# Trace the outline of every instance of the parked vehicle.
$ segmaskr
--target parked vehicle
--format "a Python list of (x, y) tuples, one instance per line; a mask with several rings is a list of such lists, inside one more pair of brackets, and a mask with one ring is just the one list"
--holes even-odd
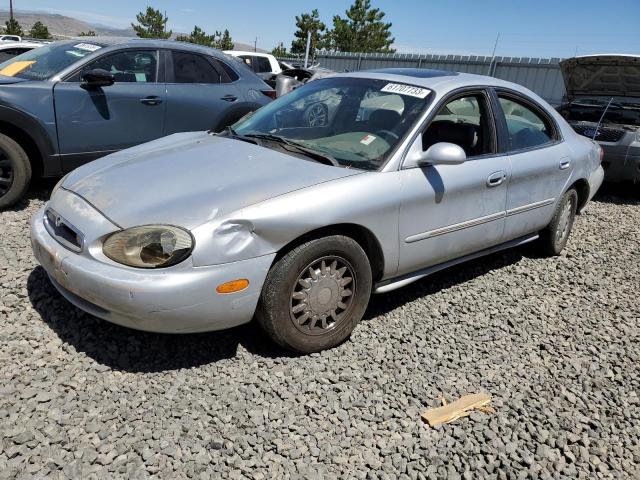
[(7, 42), (5, 41), (14, 42), (21, 42), (22, 40), (22, 38), (20, 36), (16, 35), (8, 35), (4, 34), (6, 35), (0, 35), (0, 42)]
[[(364, 314), (371, 293), (389, 292), (453, 264), (537, 239), (542, 252), (557, 256), (567, 243), (576, 212), (582, 210), (602, 183), (601, 147), (576, 133), (553, 108), (524, 87), (489, 77), (421, 69), (391, 69), (337, 75), (314, 81), (269, 104), (221, 134), (195, 133), (178, 134), (117, 153), (77, 169), (59, 183), (48, 203), (34, 216), (31, 227), (33, 251), (58, 290), (79, 308), (112, 322), (138, 329), (162, 332), (196, 332), (233, 327), (254, 318), (274, 340), (285, 347), (305, 353), (332, 347), (345, 340)], [(311, 96), (333, 106), (327, 123), (316, 127), (298, 112)]]
[(37, 48), (41, 47), (46, 44), (38, 42), (21, 41), (17, 42), (7, 41), (0, 41), (0, 62), (3, 62), (17, 56)]
[(275, 88), (275, 77), (283, 71), (293, 68), (291, 65), (284, 62), (279, 62), (273, 55), (266, 53), (231, 50), (227, 50), (223, 52), (241, 60), (273, 88)]
[(590, 55), (563, 60), (560, 64), (567, 91), (567, 101), (558, 110), (578, 133), (597, 141), (604, 150), (603, 166), (605, 170), (605, 180), (614, 182), (627, 181), (640, 182), (640, 55)]
[(217, 50), (178, 42), (136, 39), (115, 39), (92, 37), (52, 43), (0, 63), (0, 208), (10, 205), (23, 195), (33, 174), (46, 177), (57, 176), (87, 162), (113, 152), (177, 132), (212, 129), (219, 130), (270, 101), (275, 93), (250, 70)]

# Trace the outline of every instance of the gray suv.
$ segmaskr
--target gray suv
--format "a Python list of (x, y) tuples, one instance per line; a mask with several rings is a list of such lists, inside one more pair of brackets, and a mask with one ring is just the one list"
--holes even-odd
[(220, 131), (246, 114), (268, 103), (276, 93), (248, 68), (221, 52), (210, 48), (170, 41), (94, 37), (56, 42), (15, 57), (0, 64), (0, 208), (11, 205), (22, 197), (32, 176), (53, 177), (62, 175), (80, 165), (113, 152), (177, 132), (205, 130), (211, 129)]

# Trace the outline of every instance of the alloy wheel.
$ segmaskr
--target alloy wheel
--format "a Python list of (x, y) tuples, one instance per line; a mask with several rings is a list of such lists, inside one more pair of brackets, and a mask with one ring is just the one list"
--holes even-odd
[(10, 189), (13, 183), (14, 178), (14, 174), (12, 165), (10, 160), (5, 154), (0, 152), (0, 197), (5, 195)]
[(571, 223), (572, 214), (574, 207), (574, 197), (570, 196), (569, 197), (563, 206), (559, 218), (558, 223), (558, 227), (556, 231), (556, 243), (563, 242), (569, 234)]

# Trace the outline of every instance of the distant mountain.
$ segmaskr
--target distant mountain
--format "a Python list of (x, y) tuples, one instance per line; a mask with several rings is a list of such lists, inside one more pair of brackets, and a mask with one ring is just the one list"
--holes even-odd
[[(47, 26), (52, 36), (56, 39), (61, 39), (78, 36), (82, 32), (94, 31), (97, 35), (123, 37), (134, 37), (136, 32), (131, 28), (119, 29), (101, 25), (91, 24), (87, 22), (63, 15), (39, 12), (21, 11), (15, 11), (14, 15), (26, 33), (32, 26), (38, 20)], [(254, 51), (253, 45), (241, 43), (235, 43), (234, 50), (243, 50)], [(5, 22), (9, 19), (9, 11), (0, 10), (0, 26), (4, 26)], [(174, 37), (181, 34), (177, 32), (174, 32)], [(264, 52), (264, 50), (258, 48), (257, 52)]]

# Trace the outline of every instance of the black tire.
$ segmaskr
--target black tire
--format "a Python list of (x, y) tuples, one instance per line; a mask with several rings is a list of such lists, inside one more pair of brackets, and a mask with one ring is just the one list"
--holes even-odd
[(27, 155), (23, 148), (16, 142), (6, 135), (0, 134), (0, 209), (11, 206), (22, 198), (28, 188), (32, 174), (31, 164)]
[[(336, 235), (308, 241), (291, 250), (276, 261), (267, 275), (256, 313), (257, 320), (266, 333), (277, 343), (287, 349), (303, 353), (311, 353), (334, 347), (347, 339), (364, 314), (369, 300), (372, 288), (372, 273), (367, 255), (357, 242), (346, 236)], [(312, 283), (304, 283), (307, 273)], [(315, 272), (315, 277), (311, 279), (311, 271)], [(353, 275), (352, 281), (348, 280), (349, 274)], [(324, 258), (325, 270), (321, 269)]]
[(539, 245), (541, 253), (547, 256), (556, 256), (560, 254), (567, 244), (576, 215), (578, 200), (578, 196), (575, 189), (569, 189), (563, 196), (557, 206), (551, 221), (549, 225), (540, 233)]

